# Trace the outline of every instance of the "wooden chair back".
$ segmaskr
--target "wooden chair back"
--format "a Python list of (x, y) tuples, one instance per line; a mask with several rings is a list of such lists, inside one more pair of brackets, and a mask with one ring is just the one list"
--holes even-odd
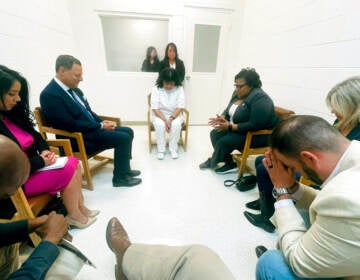
[[(268, 146), (253, 148), (251, 148), (251, 145), (253, 137), (259, 135), (271, 135), (273, 130), (260, 130), (256, 131), (250, 131), (247, 133), (245, 142), (244, 147), (241, 153), (242, 154), (233, 154), (233, 160), (237, 163), (239, 167), (238, 174), (238, 178), (241, 178), (243, 175), (247, 170), (247, 166), (246, 164), (248, 156), (253, 155), (259, 155), (263, 154), (267, 151), (269, 147)], [(281, 107), (275, 106), (275, 111), (280, 120), (283, 120), (295, 114), (295, 112)]]
[[(37, 107), (34, 111), (34, 115), (40, 132), (44, 139), (48, 138), (47, 134), (52, 134), (58, 136), (75, 139), (78, 148), (78, 152), (74, 152), (74, 156), (75, 156), (81, 161), (83, 169), (83, 176), (86, 182), (83, 187), (90, 190), (93, 190), (93, 186), (91, 174), (93, 172), (99, 168), (110, 162), (113, 162), (113, 159), (105, 156), (98, 154), (104, 151), (102, 150), (97, 151), (91, 154), (87, 154), (86, 151), (82, 133), (78, 132), (69, 132), (65, 130), (57, 129), (50, 126), (44, 117), (41, 108)], [(121, 126), (121, 121), (119, 118), (107, 116), (99, 116), (105, 120), (109, 120), (115, 122), (117, 126)], [(89, 160), (92, 159), (94, 163), (90, 165)]]

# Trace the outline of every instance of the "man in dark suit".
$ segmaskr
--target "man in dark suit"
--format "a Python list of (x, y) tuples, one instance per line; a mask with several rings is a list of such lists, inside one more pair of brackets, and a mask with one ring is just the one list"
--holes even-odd
[[(130, 164), (132, 145), (134, 134), (132, 129), (127, 127), (118, 127), (111, 121), (102, 120), (97, 114), (92, 111), (84, 95), (78, 86), (82, 78), (82, 69), (81, 62), (73, 56), (67, 55), (60, 55), (56, 61), (56, 75), (40, 94), (40, 101), (42, 110), (46, 119), (53, 127), (73, 132), (82, 132), (86, 150), (88, 154), (103, 149), (115, 148), (114, 155), (113, 187), (128, 187), (140, 184), (141, 178), (133, 178), (141, 174), (139, 170), (131, 170)], [(77, 149), (76, 144), (72, 143), (73, 149)]]
[[(23, 280), (28, 279), (44, 279), (47, 272), (59, 254), (59, 248), (56, 246), (67, 232), (68, 226), (64, 216), (53, 213), (29, 220), (21, 220), (9, 223), (0, 223), (0, 275), (2, 279), (19, 279)], [(22, 185), (27, 180), (30, 170), (30, 165), (27, 157), (13, 141), (4, 136), (0, 135), (0, 200), (8, 197), (15, 193), (18, 187)], [(26, 240), (30, 232), (35, 232), (42, 237), (42, 241), (23, 265), (23, 266), (7, 278), (8, 274), (17, 269), (18, 252), (18, 248), (10, 249), (10, 246), (16, 246), (13, 244)], [(12, 253), (9, 257), (8, 252)]]

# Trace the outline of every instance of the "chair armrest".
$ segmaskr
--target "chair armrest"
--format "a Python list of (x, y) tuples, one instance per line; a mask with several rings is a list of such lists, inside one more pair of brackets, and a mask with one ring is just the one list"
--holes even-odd
[(258, 135), (271, 135), (273, 131), (274, 130), (260, 130), (256, 131), (249, 131), (248, 134), (253, 136)]
[(104, 120), (112, 121), (116, 123), (117, 126), (121, 126), (121, 119), (117, 117), (115, 117), (107, 116), (103, 115), (98, 116)]
[(62, 147), (66, 156), (73, 156), (73, 154), (70, 141), (69, 139), (56, 139), (52, 140), (46, 140), (49, 146), (54, 147)]
[(82, 134), (79, 132), (69, 132), (64, 130), (52, 128), (52, 127), (43, 126), (42, 128), (42, 132), (47, 133), (55, 134), (56, 135), (69, 137), (78, 139), (78, 137), (81, 137), (82, 139)]

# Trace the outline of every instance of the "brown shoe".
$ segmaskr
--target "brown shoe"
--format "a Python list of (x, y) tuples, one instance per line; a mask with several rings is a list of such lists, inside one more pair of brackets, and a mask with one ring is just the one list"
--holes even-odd
[(122, 260), (125, 253), (127, 249), (131, 244), (127, 233), (117, 218), (113, 217), (108, 223), (106, 233), (106, 237), (107, 243), (109, 247), (116, 255), (117, 265), (115, 265), (115, 274), (116, 280), (127, 280), (127, 279), (122, 270)]

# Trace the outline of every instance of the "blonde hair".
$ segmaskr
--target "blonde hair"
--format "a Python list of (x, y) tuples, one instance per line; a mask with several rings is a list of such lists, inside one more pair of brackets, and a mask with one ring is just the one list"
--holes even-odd
[(329, 92), (326, 99), (327, 106), (331, 109), (335, 110), (338, 114), (342, 116), (342, 119), (338, 121), (335, 125), (336, 128), (341, 131), (347, 129), (353, 129), (360, 121), (360, 76), (355, 76), (350, 78), (349, 78), (334, 86)]

